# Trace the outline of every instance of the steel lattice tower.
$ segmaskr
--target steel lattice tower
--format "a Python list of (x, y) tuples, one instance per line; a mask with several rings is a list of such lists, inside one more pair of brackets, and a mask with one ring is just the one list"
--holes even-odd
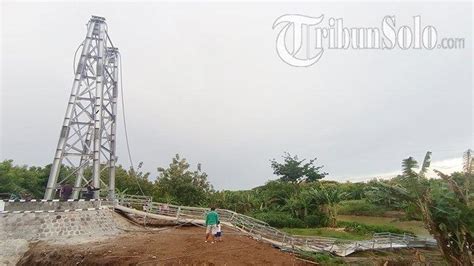
[[(87, 24), (87, 35), (82, 44), (82, 50), (79, 61), (75, 70), (75, 76), (63, 124), (61, 129), (58, 143), (50, 173), (44, 198), (51, 199), (55, 197), (55, 192), (59, 185), (65, 181), (71, 176), (75, 176), (75, 180), (72, 197), (77, 199), (83, 186), (91, 181), (95, 189), (105, 185), (105, 181), (101, 180), (101, 173), (108, 175), (108, 196), (113, 199), (115, 187), (116, 139), (116, 128), (118, 85), (118, 64), (119, 56), (118, 49), (114, 47), (108, 35), (105, 18), (93, 16)], [(61, 180), (58, 180), (62, 164), (72, 167), (73, 172)], [(94, 191), (94, 198), (99, 198), (99, 191)]]

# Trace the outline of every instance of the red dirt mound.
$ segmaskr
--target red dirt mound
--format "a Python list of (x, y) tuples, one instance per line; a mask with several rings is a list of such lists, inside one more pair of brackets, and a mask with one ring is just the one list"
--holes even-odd
[(42, 242), (32, 245), (30, 249), (17, 264), (24, 265), (147, 265), (284, 265), (311, 265), (296, 258), (291, 254), (283, 252), (268, 245), (254, 240), (249, 237), (227, 228), (223, 233), (223, 241), (213, 244), (204, 242), (204, 229), (197, 227), (181, 227), (177, 228), (170, 228), (160, 231), (141, 231), (129, 232), (118, 237), (102, 241), (76, 245), (55, 245)]

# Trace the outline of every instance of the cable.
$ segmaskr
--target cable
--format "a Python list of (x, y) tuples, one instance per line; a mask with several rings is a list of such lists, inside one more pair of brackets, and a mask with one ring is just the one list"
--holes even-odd
[(81, 43), (77, 48), (74, 54), (73, 65), (73, 73), (76, 74), (76, 60), (77, 52), (78, 52), (80, 47), (84, 45), (84, 42), (81, 42)]
[(124, 95), (122, 73), (122, 61), (121, 54), (122, 53), (118, 52), (119, 58), (120, 68), (119, 72), (120, 76), (121, 101), (122, 105), (122, 114), (124, 127), (126, 144), (128, 153), (128, 157), (129, 159), (132, 172), (134, 174), (135, 180), (139, 188), (139, 189), (143, 196), (145, 196), (145, 195), (138, 181), (138, 179), (136, 175), (135, 174), (134, 166), (131, 153), (129, 142), (128, 132), (127, 128), (125, 112)]

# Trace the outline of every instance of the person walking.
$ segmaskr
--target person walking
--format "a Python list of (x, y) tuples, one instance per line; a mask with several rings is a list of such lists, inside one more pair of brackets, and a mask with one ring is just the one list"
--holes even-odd
[(210, 239), (212, 244), (213, 242), (214, 244), (214, 234), (216, 234), (217, 228), (217, 224), (219, 221), (219, 216), (217, 212), (215, 211), (215, 207), (211, 207), (211, 211), (209, 211), (206, 215), (206, 221), (205, 219), (206, 227), (206, 238), (205, 242), (208, 242)]
[(221, 242), (222, 240), (222, 233), (220, 220), (219, 222), (218, 220), (216, 228), (215, 239), (217, 242)]

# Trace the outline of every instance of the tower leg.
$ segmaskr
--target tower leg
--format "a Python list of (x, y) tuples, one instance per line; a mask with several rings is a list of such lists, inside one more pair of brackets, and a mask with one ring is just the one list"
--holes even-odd
[[(93, 169), (92, 184), (94, 188), (99, 189), (100, 187), (100, 181), (101, 165), (100, 161), (101, 153), (102, 128), (103, 104), (104, 69), (105, 57), (105, 24), (101, 23), (99, 26), (99, 35), (100, 37), (98, 43), (98, 52), (97, 57), (98, 59), (96, 69), (96, 85), (95, 100), (94, 113), (93, 156)], [(94, 197), (95, 199), (99, 198), (99, 191), (95, 189), (93, 198)]]
[(94, 29), (93, 23), (90, 23), (88, 27), (87, 36), (84, 42), (80, 60), (76, 70), (75, 77), (71, 91), (71, 93), (66, 110), (65, 116), (61, 130), (60, 135), (50, 173), (44, 197), (44, 199), (51, 199), (54, 197), (57, 185), (57, 181), (61, 165), (64, 155), (64, 151), (67, 139), (69, 135), (71, 119), (76, 101), (77, 97), (81, 84), (82, 73), (83, 73), (90, 47), (91, 39)]
[(116, 159), (116, 126), (117, 110), (118, 88), (118, 80), (117, 53), (114, 49), (113, 55), (114, 53), (113, 68), (112, 93), (112, 97), (111, 101), (112, 109), (111, 107), (112, 112), (111, 119), (112, 119), (110, 141), (110, 159), (109, 178), (109, 182), (108, 197), (111, 201), (115, 199), (115, 175), (116, 171), (115, 167)]

